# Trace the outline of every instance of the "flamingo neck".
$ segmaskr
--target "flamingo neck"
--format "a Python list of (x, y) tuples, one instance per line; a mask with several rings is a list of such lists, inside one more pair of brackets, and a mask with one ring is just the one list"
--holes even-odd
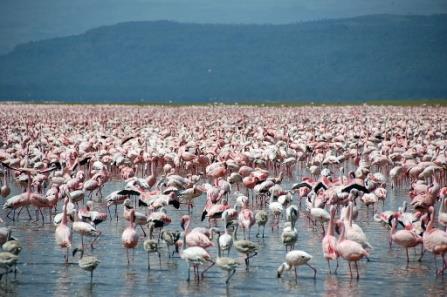
[(220, 236), (221, 236), (219, 231), (217, 238), (218, 255), (219, 259), (221, 256), (221, 248), (219, 242)]
[(328, 227), (326, 233), (327, 236), (333, 236), (334, 234), (334, 216), (332, 212), (330, 214), (330, 221), (329, 219)]
[(353, 209), (353, 205), (354, 204), (350, 203), (348, 208), (349, 220), (349, 226), (352, 227), (352, 219)]
[(427, 223), (426, 231), (430, 232), (435, 228), (433, 227), (434, 221), (434, 211), (432, 211), (430, 215), (428, 225)]
[(446, 201), (446, 197), (443, 197), (441, 201), (441, 204), (439, 210), (439, 215), (440, 215), (446, 211), (445, 208)]
[(31, 192), (31, 186), (32, 182), (31, 175), (30, 173), (27, 173), (28, 178), (27, 185), (27, 189), (28, 197), (30, 196)]
[(345, 240), (345, 226), (342, 222), (341, 227), (341, 231), (340, 236), (338, 242), (341, 242)]
[(62, 224), (66, 225), (68, 220), (67, 219), (67, 209), (68, 201), (64, 202), (64, 207), (62, 219)]
[(392, 226), (390, 233), (391, 231), (391, 235), (394, 235), (397, 231), (397, 222), (396, 224), (397, 219), (395, 218), (393, 218), (392, 223), (391, 222)]

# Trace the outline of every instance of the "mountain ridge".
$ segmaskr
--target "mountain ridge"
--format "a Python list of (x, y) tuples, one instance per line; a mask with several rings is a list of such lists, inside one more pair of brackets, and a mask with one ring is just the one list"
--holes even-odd
[(19, 99), (102, 102), (188, 102), (292, 102), (356, 101), (383, 99), (447, 98), (447, 13), (429, 16), (372, 15), (343, 19), (331, 19), (272, 25), (268, 24), (236, 25), (179, 23), (170, 21), (150, 21), (128, 22), (91, 29), (82, 34), (20, 44), (9, 53), (0, 57), (0, 98), (4, 100)]

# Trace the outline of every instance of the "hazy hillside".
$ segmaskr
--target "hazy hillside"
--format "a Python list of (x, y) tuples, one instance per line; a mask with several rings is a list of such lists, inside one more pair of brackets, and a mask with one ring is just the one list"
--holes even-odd
[(85, 101), (137, 101), (144, 100), (148, 102), (236, 101), (241, 102), (303, 101), (364, 100), (382, 98), (447, 98), (447, 15), (406, 17), (385, 15), (282, 25), (204, 25), (167, 22), (140, 22), (126, 23), (94, 29), (80, 35), (23, 44), (7, 55), (0, 57), (0, 98), (4, 100), (11, 99), (28, 99)]

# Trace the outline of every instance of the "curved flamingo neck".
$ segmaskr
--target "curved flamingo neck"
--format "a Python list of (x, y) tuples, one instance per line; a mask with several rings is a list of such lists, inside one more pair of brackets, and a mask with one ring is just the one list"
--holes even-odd
[(341, 231), (340, 236), (338, 240), (338, 242), (341, 242), (345, 240), (345, 227), (344, 223), (341, 223), (340, 228), (341, 226)]
[(352, 227), (352, 223), (353, 207), (353, 203), (351, 203), (353, 202), (349, 203), (348, 211), (349, 217), (349, 226)]
[(326, 232), (326, 235), (329, 236), (333, 236), (334, 234), (334, 214), (332, 211), (330, 214), (330, 219), (328, 224), (328, 228)]
[(32, 182), (31, 175), (30, 173), (27, 173), (28, 178), (27, 183), (27, 188), (28, 198), (30, 197), (31, 191), (31, 186)]
[(431, 211), (428, 224), (427, 225), (426, 231), (430, 232), (434, 229), (433, 224), (434, 226), (434, 211)]
[(392, 236), (393, 235), (397, 232), (397, 222), (396, 224), (397, 219), (395, 218), (393, 218), (391, 224), (392, 227), (390, 232)]
[(221, 256), (221, 248), (219, 242), (219, 240), (221, 236), (220, 232), (219, 231), (217, 238), (218, 255), (219, 259)]
[(135, 212), (133, 209), (130, 213), (130, 221), (129, 228), (130, 226), (133, 230), (135, 227)]
[(439, 210), (439, 214), (437, 215), (440, 215), (445, 212), (446, 197), (443, 197), (441, 201), (441, 204)]
[(190, 233), (191, 229), (190, 231), (190, 224), (191, 220), (189, 219), (188, 219), (185, 225), (185, 231), (184, 229), (185, 237), (186, 239), (186, 234)]
[(64, 207), (62, 219), (62, 224), (65, 225), (66, 225), (68, 220), (67, 219), (67, 210), (68, 200), (67, 200), (65, 201), (64, 202)]

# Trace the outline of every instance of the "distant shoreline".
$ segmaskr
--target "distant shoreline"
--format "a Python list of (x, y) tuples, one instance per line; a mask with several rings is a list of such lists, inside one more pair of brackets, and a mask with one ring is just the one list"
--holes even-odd
[(175, 103), (147, 102), (81, 102), (59, 101), (49, 101), (41, 100), (37, 101), (29, 100), (0, 100), (0, 105), (7, 104), (11, 104), (18, 105), (22, 104), (27, 105), (67, 105), (114, 106), (149, 106), (172, 107), (203, 106), (224, 106), (259, 107), (297, 107), (314, 106), (318, 107), (331, 106), (360, 106), (364, 105), (383, 106), (447, 106), (447, 98), (445, 99), (421, 99), (401, 100), (397, 99), (393, 100), (389, 99), (385, 100), (370, 100), (363, 102), (342, 101), (336, 102), (295, 102), (262, 102), (258, 103), (248, 102), (208, 102)]

